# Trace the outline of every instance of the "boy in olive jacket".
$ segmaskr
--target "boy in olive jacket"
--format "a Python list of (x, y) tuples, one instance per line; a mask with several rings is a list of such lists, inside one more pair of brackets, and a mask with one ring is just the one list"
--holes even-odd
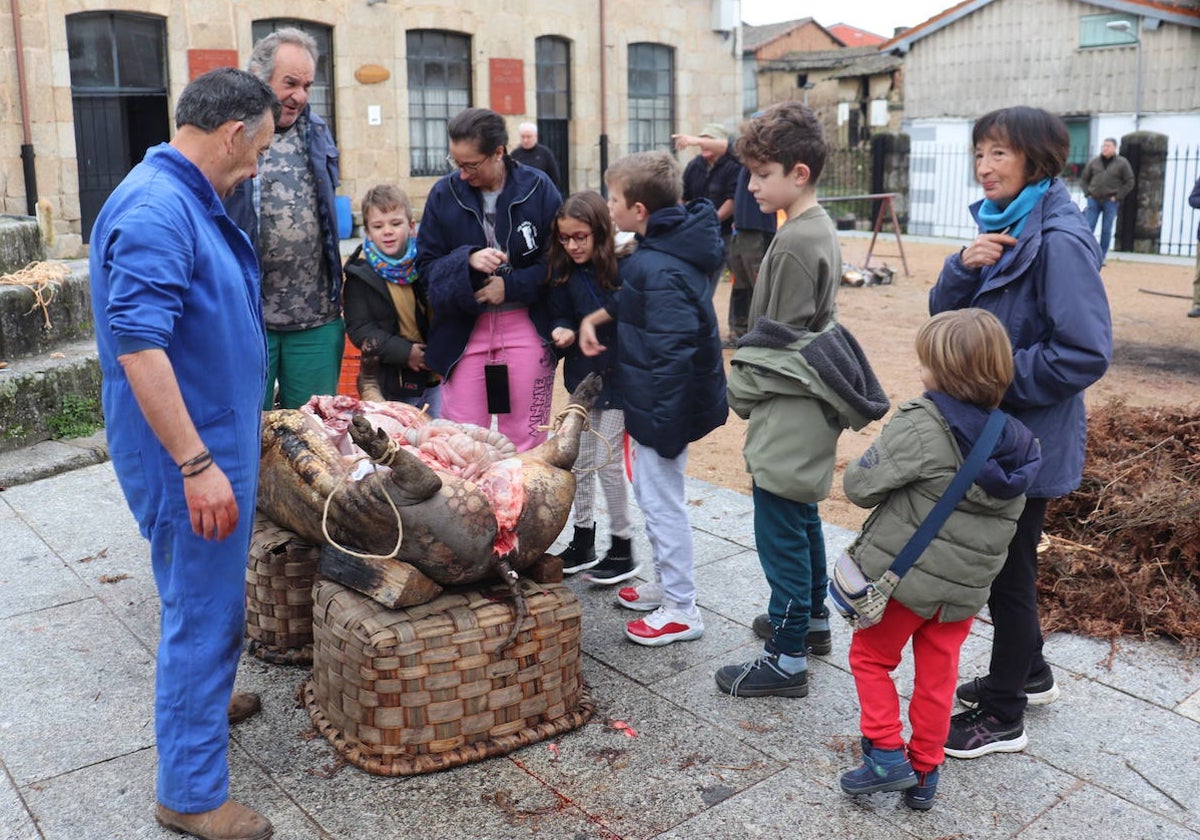
[(856, 342), (836, 321), (834, 298), (840, 279), (840, 253), (833, 224), (817, 202), (816, 184), (827, 154), (822, 129), (813, 111), (798, 102), (775, 105), (748, 123), (737, 143), (737, 154), (750, 173), (748, 188), (764, 212), (786, 211), (787, 218), (763, 258), (749, 308), (750, 331), (739, 340), (728, 377), (728, 402), (735, 413), (749, 421), (744, 449), (747, 469), (753, 477), (754, 525), (758, 556), (771, 591), (767, 615), (755, 619), (755, 632), (767, 639), (763, 654), (748, 662), (724, 666), (714, 675), (719, 690), (736, 697), (808, 695), (807, 652), (830, 653), (825, 546), (817, 504), (831, 489), (837, 440), (844, 427), (859, 428), (884, 415), (890, 405)]

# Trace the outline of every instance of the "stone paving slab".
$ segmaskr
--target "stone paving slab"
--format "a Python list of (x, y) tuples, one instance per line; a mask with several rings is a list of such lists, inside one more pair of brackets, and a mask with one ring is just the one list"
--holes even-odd
[(0, 621), (0, 673), (4, 674), (0, 702), (0, 754), (10, 775), (19, 787), (106, 759), (154, 744), (152, 689), (155, 669), (153, 653), (138, 643), (94, 598), (25, 613)]
[[(584, 672), (599, 714), (581, 729), (499, 758), (428, 776), (383, 779), (344, 765), (295, 700), (306, 670), (243, 657), (237, 687), (262, 693), (265, 711), (232, 731), (232, 793), (269, 813), (281, 840), (435, 837), (508, 838), (644, 838), (893, 837), (925, 840), (1199, 838), (1200, 684), (1194, 659), (1171, 642), (1123, 640), (1115, 644), (1056, 633), (1045, 648), (1063, 687), (1063, 699), (1026, 715), (1031, 744), (1024, 753), (947, 763), (937, 806), (929, 813), (912, 812), (893, 793), (850, 799), (837, 788), (837, 776), (856, 763), (858, 709), (847, 657), (851, 629), (833, 621), (834, 653), (810, 659), (812, 689), (809, 698), (747, 700), (720, 695), (711, 678), (717, 666), (753, 657), (761, 647), (748, 627), (768, 595), (753, 549), (749, 497), (689, 479), (689, 511), (696, 536), (698, 593), (707, 629), (703, 639), (654, 650), (625, 642), (622, 625), (637, 614), (613, 603), (616, 589), (568, 579), (584, 606)], [(157, 604), (145, 546), (125, 509), (110, 466), (102, 464), (0, 492), (0, 785), (0, 838), (19, 840), (89, 840), (168, 837), (154, 822), (153, 653), (157, 630)], [(964, 679), (986, 670), (992, 630), (986, 619), (977, 621), (962, 653)], [(830, 559), (854, 534), (827, 526)], [(902, 696), (910, 691), (911, 661), (894, 674)], [(626, 721), (638, 735), (629, 739), (610, 723)], [(639, 529), (634, 550), (650, 551)], [(608, 545), (603, 515), (597, 543)]]

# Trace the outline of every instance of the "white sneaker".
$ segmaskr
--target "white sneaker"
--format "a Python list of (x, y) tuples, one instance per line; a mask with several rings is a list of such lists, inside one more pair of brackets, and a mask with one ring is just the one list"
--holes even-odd
[(629, 640), (638, 644), (649, 646), (662, 646), (678, 641), (692, 640), (702, 637), (704, 629), (702, 619), (698, 609), (693, 608), (692, 614), (664, 605), (643, 618), (627, 623), (625, 633)]
[(663, 592), (661, 584), (657, 582), (647, 582), (638, 585), (621, 588), (616, 597), (617, 604), (626, 608), (641, 611), (652, 611), (662, 606)]

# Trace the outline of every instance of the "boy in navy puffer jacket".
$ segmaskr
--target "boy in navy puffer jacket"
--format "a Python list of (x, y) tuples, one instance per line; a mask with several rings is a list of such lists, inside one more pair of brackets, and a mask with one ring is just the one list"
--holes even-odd
[(639, 248), (621, 266), (622, 286), (615, 300), (581, 320), (578, 345), (585, 354), (594, 356), (605, 348), (596, 340), (596, 327), (616, 319), (618, 351), (617, 382), (623, 398), (627, 432), (636, 443), (633, 474), (635, 497), (644, 514), (657, 579), (618, 592), (618, 604), (650, 614), (626, 625), (626, 638), (638, 644), (656, 646), (701, 637), (704, 627), (696, 602), (692, 535), (686, 509), (684, 483), (687, 446), (727, 421), (726, 383), (717, 322), (707, 280), (724, 256), (718, 220), (711, 202), (701, 198), (681, 207), (682, 175), (674, 158), (662, 151), (631, 154), (618, 160), (606, 171), (609, 210), (619, 229), (636, 233)]

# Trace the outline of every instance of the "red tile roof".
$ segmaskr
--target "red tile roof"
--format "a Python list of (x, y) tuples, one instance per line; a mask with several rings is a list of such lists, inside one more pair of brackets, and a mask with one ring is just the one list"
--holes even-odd
[(829, 33), (839, 40), (847, 47), (870, 46), (877, 46), (883, 44), (887, 39), (882, 36), (842, 23), (827, 27)]

